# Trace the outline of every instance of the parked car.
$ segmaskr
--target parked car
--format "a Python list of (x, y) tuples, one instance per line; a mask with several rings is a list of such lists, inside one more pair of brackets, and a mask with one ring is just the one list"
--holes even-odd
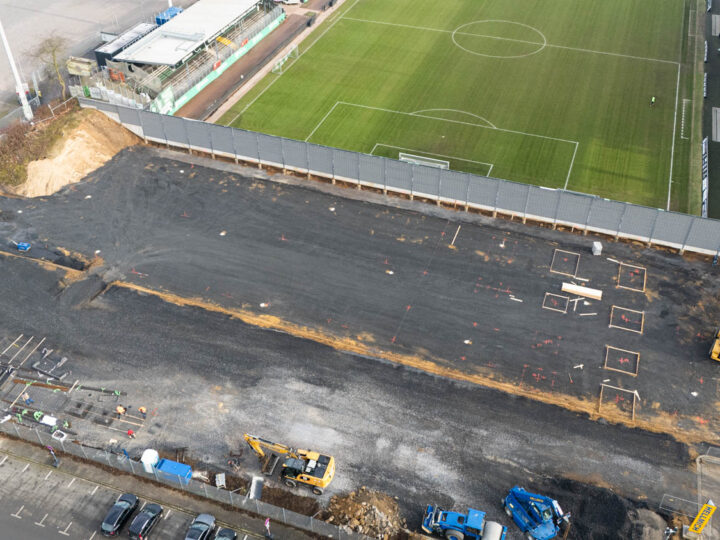
[(100, 528), (101, 534), (105, 536), (116, 536), (138, 506), (138, 499), (134, 494), (126, 493), (119, 496), (117, 500), (109, 510)]
[(220, 528), (217, 532), (214, 540), (237, 540), (237, 534), (234, 530), (226, 528)]
[(209, 514), (200, 514), (193, 520), (188, 529), (185, 536), (185, 540), (210, 540), (212, 534), (215, 528), (215, 517)]
[(160, 519), (163, 513), (163, 509), (160, 505), (152, 503), (145, 506), (135, 517), (131, 523), (128, 530), (129, 536), (132, 540), (143, 540), (147, 539), (149, 534)]

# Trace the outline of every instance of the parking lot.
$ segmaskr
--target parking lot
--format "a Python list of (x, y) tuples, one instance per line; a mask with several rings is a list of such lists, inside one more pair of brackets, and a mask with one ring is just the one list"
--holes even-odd
[[(90, 540), (101, 537), (98, 531), (101, 522), (109, 508), (121, 493), (105, 486), (75, 477), (51, 467), (46, 467), (0, 454), (0, 527), (5, 533), (1, 534), (5, 539), (11, 530), (13, 538), (31, 538), (41, 540), (52, 538), (62, 538)], [(194, 516), (174, 508), (164, 507), (165, 511), (162, 519), (150, 535), (153, 539), (180, 539)], [(139, 509), (149, 502), (141, 499)], [(122, 537), (126, 534), (127, 525), (123, 528)]]

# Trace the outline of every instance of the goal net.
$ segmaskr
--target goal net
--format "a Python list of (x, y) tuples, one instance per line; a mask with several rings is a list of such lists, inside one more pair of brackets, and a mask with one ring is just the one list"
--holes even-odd
[(284, 55), (280, 60), (278, 60), (272, 70), (272, 72), (278, 74), (282, 74), (284, 71), (292, 62), (288, 63), (291, 59), (295, 59), (299, 57), (298, 47), (297, 45), (293, 45), (289, 52)]
[(405, 162), (416, 165), (422, 165), (436, 168), (449, 170), (450, 166), (449, 161), (436, 159), (407, 153), (399, 152), (399, 160)]

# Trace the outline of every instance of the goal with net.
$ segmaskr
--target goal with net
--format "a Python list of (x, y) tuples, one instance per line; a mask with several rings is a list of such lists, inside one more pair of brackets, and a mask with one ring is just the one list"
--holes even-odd
[(416, 165), (422, 165), (446, 170), (450, 169), (450, 165), (449, 161), (436, 159), (407, 153), (399, 152), (399, 160), (405, 162)]
[(278, 74), (282, 74), (287, 67), (289, 67), (288, 63), (291, 59), (295, 59), (299, 57), (298, 47), (297, 45), (293, 45), (289, 52), (284, 55), (280, 60), (278, 60), (272, 70), (272, 72)]

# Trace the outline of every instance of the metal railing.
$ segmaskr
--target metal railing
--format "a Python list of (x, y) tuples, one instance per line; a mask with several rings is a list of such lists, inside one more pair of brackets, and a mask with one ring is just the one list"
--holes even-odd
[(420, 166), (382, 157), (354, 152), (243, 130), (80, 98), (80, 106), (98, 109), (147, 141), (258, 164), (368, 187), (462, 207), (528, 220), (626, 239), (713, 256), (720, 254), (720, 221), (716, 220), (606, 199), (586, 194), (523, 184), (461, 172)]
[(356, 533), (351, 533), (336, 525), (328, 523), (255, 499), (240, 495), (195, 479), (176, 478), (154, 469), (151, 473), (146, 472), (142, 463), (132, 459), (129, 454), (120, 450), (114, 451), (85, 446), (68, 438), (64, 440), (53, 437), (46, 426), (18, 424), (13, 419), (0, 424), (0, 431), (19, 438), (39, 444), (44, 447), (51, 446), (56, 449), (60, 449), (65, 453), (147, 479), (248, 512), (305, 531), (331, 538), (354, 540), (370, 540), (366, 536)]

